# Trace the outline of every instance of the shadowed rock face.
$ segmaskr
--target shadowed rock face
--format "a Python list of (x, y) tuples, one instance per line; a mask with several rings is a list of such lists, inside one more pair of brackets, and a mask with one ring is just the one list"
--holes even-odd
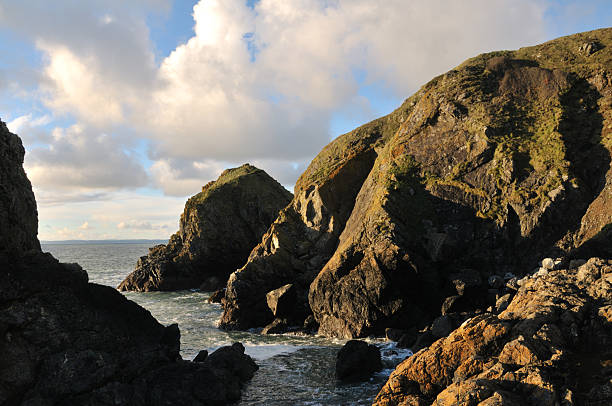
[[(221, 326), (228, 328), (246, 328), (266, 325), (272, 318), (265, 301), (266, 293), (290, 282), (308, 292), (308, 304), (323, 334), (349, 338), (383, 333), (385, 327), (405, 327), (421, 324), (437, 315), (443, 301), (454, 290), (449, 276), (466, 268), (475, 269), (486, 279), (491, 273), (524, 272), (543, 256), (611, 256), (612, 172), (609, 161), (612, 148), (612, 29), (605, 29), (563, 38), (533, 47), (481, 55), (432, 80), (393, 113), (334, 140), (315, 159), (297, 183), (295, 197), (252, 252), (246, 265), (229, 278)], [(589, 53), (578, 50), (585, 43), (597, 42), (597, 50)]]
[(8, 254), (35, 249), (40, 250), (40, 245), (36, 235), (38, 227), (36, 202), (30, 184), (22, 167), (25, 151), (18, 136), (9, 132), (4, 122), (0, 121), (0, 231), (0, 254)]
[(526, 405), (551, 406), (560, 404), (608, 405), (612, 400), (612, 261), (593, 258), (577, 269), (551, 271), (546, 275), (527, 280), (519, 290), (507, 309), (498, 315), (484, 314), (468, 320), (446, 338), (441, 339), (402, 362), (391, 375), (373, 403), (378, 406), (407, 405)]
[(204, 186), (202, 192), (190, 198), (187, 202), (180, 220), (180, 230), (171, 237), (168, 245), (159, 245), (151, 248), (148, 255), (140, 258), (134, 270), (117, 288), (124, 291), (147, 291), (198, 288), (208, 291), (214, 291), (225, 285), (229, 274), (245, 263), (252, 248), (260, 242), (262, 236), (277, 216), (280, 210), (290, 202), (292, 195), (265, 172), (246, 163), (241, 167), (225, 170), (217, 180)]
[(251, 378), (257, 367), (238, 345), (217, 350), (203, 363), (184, 362), (179, 355), (180, 334), (177, 324), (165, 327), (158, 323), (147, 310), (128, 300), (113, 288), (89, 283), (87, 274), (78, 264), (61, 264), (50, 255), (41, 252), (37, 236), (37, 213), (31, 186), (22, 169), (24, 151), (18, 136), (9, 133), (2, 122), (0, 128), (0, 199), (0, 241), (3, 245), (0, 253), (0, 405), (180, 405), (222, 405), (239, 398), (241, 384)]

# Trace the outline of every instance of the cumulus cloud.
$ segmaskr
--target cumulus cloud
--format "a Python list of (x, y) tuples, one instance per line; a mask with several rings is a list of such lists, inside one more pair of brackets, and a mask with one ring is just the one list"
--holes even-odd
[(262, 0), (249, 7), (244, 0), (201, 0), (193, 9), (195, 35), (157, 65), (145, 18), (149, 9), (168, 10), (169, 1), (155, 0), (131, 2), (94, 0), (89, 2), (27, 0), (3, 4), (0, 13), (1, 24), (32, 39), (44, 56), (39, 89), (43, 103), (54, 113), (76, 117), (78, 126), (56, 131), (65, 135), (53, 138), (52, 148), (34, 150), (28, 164), (34, 181), (55, 186), (135, 187), (143, 185), (144, 169), (130, 161), (128, 139), (136, 134), (149, 142), (151, 165), (149, 170), (154, 185), (172, 196), (191, 194), (226, 167), (257, 161), (283, 184), (292, 185), (307, 162), (328, 142), (331, 117), (349, 106), (359, 106), (357, 121), (373, 117), (359, 89), (374, 84), (398, 98), (406, 97), (429, 79), (479, 52), (540, 42), (544, 37), (545, 0), (467, 0), (459, 2), (440, 0)]
[(148, 183), (148, 175), (137, 159), (126, 149), (120, 139), (111, 135), (94, 131), (80, 125), (74, 125), (66, 129), (60, 128), (53, 129), (47, 144), (30, 148), (24, 164), (29, 178), (36, 185), (43, 185), (45, 189), (109, 189), (144, 186)]

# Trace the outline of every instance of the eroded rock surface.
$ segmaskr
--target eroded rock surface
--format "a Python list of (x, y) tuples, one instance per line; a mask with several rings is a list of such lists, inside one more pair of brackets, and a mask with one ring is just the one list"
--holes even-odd
[(190, 198), (187, 202), (180, 220), (180, 230), (171, 237), (167, 245), (159, 245), (151, 248), (149, 254), (140, 258), (134, 271), (117, 287), (121, 290), (128, 291), (177, 290), (181, 289), (198, 288), (207, 291), (214, 291), (224, 286), (230, 273), (244, 265), (252, 248), (260, 242), (263, 235), (282, 209), (290, 202), (292, 195), (265, 172), (248, 164), (224, 171), (217, 180), (204, 186), (202, 192)]
[(551, 270), (547, 275), (526, 279), (507, 309), (498, 315), (487, 313), (471, 318), (445, 338), (441, 339), (402, 362), (391, 375), (373, 403), (378, 406), (405, 405), (575, 405), (606, 405), (612, 402), (612, 260), (593, 258), (577, 269)]

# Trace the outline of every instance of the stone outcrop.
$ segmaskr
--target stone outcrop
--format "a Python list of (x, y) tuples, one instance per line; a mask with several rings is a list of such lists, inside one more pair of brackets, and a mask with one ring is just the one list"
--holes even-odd
[(593, 257), (586, 264), (574, 269), (551, 270), (545, 275), (526, 278), (506, 310), (497, 315), (489, 313), (478, 315), (466, 321), (446, 338), (441, 339), (402, 362), (391, 375), (373, 403), (378, 406), (405, 405), (575, 405), (609, 405), (612, 401), (612, 261)]
[(22, 252), (33, 249), (40, 250), (40, 246), (37, 236), (38, 229), (36, 201), (29, 181), (22, 166), (25, 152), (21, 140), (17, 135), (10, 133), (4, 122), (0, 121), (0, 249), (0, 255), (10, 255), (16, 252)]
[(252, 376), (257, 368), (240, 345), (218, 350), (201, 363), (185, 361), (180, 358), (180, 332), (176, 324), (165, 327), (156, 321), (147, 310), (128, 300), (113, 288), (89, 283), (87, 273), (78, 264), (61, 264), (50, 255), (41, 252), (37, 236), (37, 220), (36, 207), (31, 188), (22, 168), (24, 150), (17, 136), (10, 133), (0, 124), (0, 201), (1, 217), (0, 240), (3, 244), (0, 255), (0, 405), (223, 405), (240, 398), (240, 386)]
[(262, 236), (277, 216), (280, 210), (290, 202), (292, 195), (265, 172), (248, 164), (224, 171), (217, 180), (204, 186), (202, 191), (188, 200), (180, 220), (180, 230), (171, 237), (167, 245), (159, 245), (151, 248), (149, 254), (140, 258), (134, 270), (118, 287), (121, 291), (133, 291), (175, 290), (197, 288), (206, 291), (214, 291), (225, 285), (230, 274), (245, 263), (252, 248), (260, 242)]
[(341, 348), (337, 355), (336, 364), (336, 375), (337, 379), (345, 381), (356, 381), (369, 379), (372, 374), (382, 369), (381, 354), (379, 349), (374, 345), (358, 340), (350, 340)]
[[(612, 29), (604, 29), (558, 39), (538, 46), (480, 55), (429, 82), (393, 113), (342, 136), (327, 146), (314, 160), (296, 184), (294, 200), (281, 214), (249, 257), (247, 264), (229, 277), (221, 326), (240, 329), (267, 325), (273, 317), (266, 303), (266, 294), (286, 284), (294, 284), (301, 299), (308, 293), (308, 304), (323, 334), (350, 338), (384, 333), (385, 327), (420, 328), (438, 316), (444, 300), (449, 297), (447, 312), (457, 312), (480, 306), (471, 299), (487, 296), (469, 293), (482, 288), (470, 280), (456, 282), (456, 275), (477, 275), (483, 286), (493, 274), (520, 273), (535, 266), (542, 256), (567, 257), (612, 256), (612, 216)], [(585, 42), (598, 44), (585, 53), (579, 49)]]

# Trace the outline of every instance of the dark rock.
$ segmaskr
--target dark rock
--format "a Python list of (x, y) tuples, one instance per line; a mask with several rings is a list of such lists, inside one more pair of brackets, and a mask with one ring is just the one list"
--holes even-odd
[(196, 356), (193, 360), (193, 362), (203, 362), (207, 359), (208, 355), (208, 351), (206, 350), (201, 350)]
[(215, 291), (225, 286), (229, 275), (245, 263), (251, 250), (260, 241), (262, 236), (281, 210), (291, 199), (292, 195), (262, 170), (247, 164), (224, 171), (216, 181), (209, 183), (202, 188), (202, 192), (187, 200), (180, 222), (180, 230), (170, 237), (169, 244), (152, 247), (148, 255), (140, 258), (134, 271), (119, 285), (118, 289), (136, 291), (175, 290), (197, 288), (203, 291)]
[(431, 332), (432, 336), (436, 339), (448, 336), (453, 329), (453, 325), (451, 317), (447, 315), (443, 315), (435, 319), (431, 326)]
[(289, 326), (286, 319), (276, 318), (273, 321), (262, 329), (261, 334), (284, 334), (289, 330)]
[(371, 374), (382, 369), (380, 350), (374, 345), (369, 345), (363, 341), (355, 340), (350, 340), (342, 347), (338, 353), (336, 363), (336, 377), (341, 380), (350, 381), (367, 380)]
[(266, 298), (268, 306), (275, 317), (289, 317), (295, 310), (297, 297), (296, 290), (293, 284), (288, 284), (267, 293)]
[(205, 364), (213, 368), (213, 370), (222, 370), (226, 371), (226, 376), (237, 376), (240, 382), (245, 382), (251, 379), (258, 368), (252, 358), (245, 354), (245, 348), (241, 343), (237, 342), (229, 346), (225, 346), (218, 349), (208, 356), (205, 361)]
[(401, 338), (406, 332), (405, 330), (393, 328), (388, 328), (386, 329), (385, 330), (385, 335), (387, 340), (398, 342)]
[(589, 42), (583, 43), (583, 44), (579, 46), (578, 51), (588, 56), (596, 52), (602, 48), (602, 46), (599, 42), (595, 41), (591, 41)]
[(456, 296), (447, 297), (443, 302), (441, 309), (441, 314), (444, 315), (451, 313), (458, 313), (466, 311), (472, 310), (472, 306), (470, 300), (464, 296), (454, 295)]
[(458, 295), (467, 295), (469, 296), (478, 294), (483, 290), (482, 284), (482, 280), (479, 272), (472, 269), (465, 269), (460, 272), (452, 274), (449, 277), (450, 281), (453, 285)]
[(429, 347), (433, 343), (435, 339), (432, 334), (430, 329), (425, 329), (427, 330), (422, 331), (417, 334), (417, 338), (413, 345), (412, 344), (411, 350), (416, 353), (422, 349)]
[(408, 348), (412, 349), (413, 345), (416, 342), (417, 338), (417, 330), (415, 327), (411, 327), (413, 328), (408, 329), (401, 337), (397, 343), (397, 347), (402, 348)]
[(41, 250), (37, 235), (38, 226), (36, 201), (29, 181), (22, 166), (25, 152), (21, 140), (17, 135), (10, 133), (4, 122), (0, 121), (0, 232), (0, 255), (9, 255), (30, 250)]
[(319, 325), (313, 315), (308, 315), (303, 324), (303, 331), (308, 334), (314, 333), (318, 330), (319, 326)]
[(501, 276), (497, 275), (491, 275), (488, 279), (489, 286), (494, 289), (498, 289), (504, 286), (505, 284), (504, 280)]
[(221, 303), (223, 298), (225, 297), (225, 288), (215, 291), (208, 299), (208, 302), (211, 303)]

